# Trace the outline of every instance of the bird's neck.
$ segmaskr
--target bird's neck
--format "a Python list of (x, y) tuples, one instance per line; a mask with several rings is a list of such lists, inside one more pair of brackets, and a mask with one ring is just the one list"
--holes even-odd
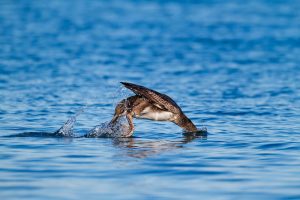
[(177, 123), (180, 127), (182, 127), (185, 131), (190, 132), (196, 132), (197, 130), (197, 128), (189, 118), (184, 114), (183, 113), (180, 117), (180, 118)]

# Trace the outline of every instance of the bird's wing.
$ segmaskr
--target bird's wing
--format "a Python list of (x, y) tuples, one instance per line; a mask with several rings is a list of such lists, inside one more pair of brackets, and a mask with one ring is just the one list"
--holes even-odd
[(169, 111), (173, 113), (177, 114), (182, 112), (180, 107), (176, 104), (176, 102), (168, 96), (164, 94), (162, 94), (158, 92), (140, 85), (132, 84), (134, 83), (121, 82), (125, 87), (131, 90), (136, 94), (141, 96), (147, 99), (152, 102), (154, 102), (154, 105), (160, 108), (164, 108)]

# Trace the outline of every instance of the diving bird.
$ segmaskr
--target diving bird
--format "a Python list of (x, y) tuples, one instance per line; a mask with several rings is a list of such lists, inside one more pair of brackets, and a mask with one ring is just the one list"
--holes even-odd
[(133, 119), (134, 118), (146, 119), (158, 121), (169, 121), (174, 123), (180, 127), (186, 132), (196, 132), (197, 130), (196, 126), (193, 123), (183, 112), (173, 99), (166, 95), (145, 87), (131, 83), (125, 82), (121, 82), (124, 86), (134, 92), (136, 95), (124, 99), (117, 104), (114, 115), (112, 119), (109, 124), (113, 125), (121, 116), (126, 116), (129, 124), (129, 128), (128, 132), (125, 136), (132, 136), (134, 128)]

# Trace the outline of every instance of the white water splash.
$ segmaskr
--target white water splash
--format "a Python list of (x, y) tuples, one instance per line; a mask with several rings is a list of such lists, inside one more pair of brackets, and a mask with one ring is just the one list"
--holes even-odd
[(120, 117), (114, 125), (110, 124), (108, 123), (110, 122), (106, 122), (96, 126), (88, 132), (85, 136), (86, 137), (109, 137), (114, 138), (129, 137), (132, 135), (128, 135), (129, 130), (129, 126), (128, 122), (125, 117)]
[(73, 129), (74, 125), (76, 122), (78, 116), (83, 113), (85, 109), (88, 106), (84, 105), (86, 106), (83, 106), (80, 110), (76, 112), (75, 116), (70, 117), (59, 130), (57, 130), (54, 134), (58, 136), (69, 137), (75, 137), (75, 135)]

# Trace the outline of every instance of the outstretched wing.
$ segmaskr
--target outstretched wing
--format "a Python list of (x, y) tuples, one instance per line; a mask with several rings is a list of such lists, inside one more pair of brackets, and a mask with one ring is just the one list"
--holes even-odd
[(121, 82), (125, 87), (131, 90), (136, 94), (142, 96), (147, 99), (155, 103), (157, 107), (161, 107), (164, 108), (169, 111), (176, 114), (181, 113), (182, 113), (181, 108), (177, 105), (175, 101), (168, 96), (160, 93), (151, 89), (147, 88), (146, 87), (130, 83), (125, 82)]

